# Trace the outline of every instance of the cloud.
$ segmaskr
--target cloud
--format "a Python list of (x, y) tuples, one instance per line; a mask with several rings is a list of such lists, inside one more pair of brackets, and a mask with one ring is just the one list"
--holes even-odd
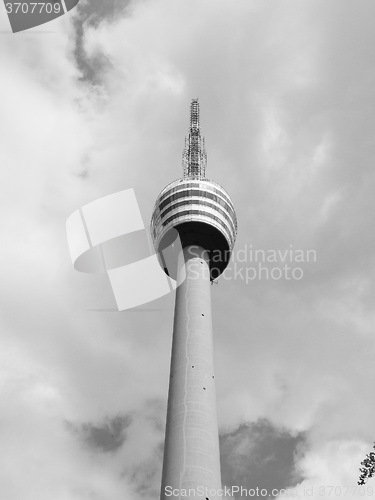
[(81, 73), (80, 78), (83, 82), (100, 85), (102, 73), (110, 71), (110, 61), (99, 51), (93, 54), (88, 54), (85, 48), (85, 41), (86, 29), (91, 26), (96, 27), (102, 23), (108, 22), (113, 23), (125, 13), (131, 1), (113, 0), (104, 3), (97, 0), (89, 2), (81, 0), (73, 18), (73, 23), (75, 35), (74, 38), (74, 48), (73, 52), (77, 66)]
[(90, 423), (86, 424), (81, 424), (78, 428), (68, 422), (67, 425), (74, 432), (81, 435), (88, 446), (104, 452), (110, 452), (115, 451), (122, 446), (126, 437), (125, 434), (126, 427), (130, 424), (131, 420), (129, 417), (122, 417), (118, 416), (111, 419), (107, 419), (104, 425), (100, 426), (96, 426)]
[(269, 492), (269, 497), (274, 489), (280, 490), (292, 487), (299, 483), (301, 479), (295, 469), (294, 460), (299, 448), (304, 444), (303, 434), (293, 436), (285, 431), (274, 428), (268, 421), (260, 420), (253, 424), (243, 424), (233, 432), (222, 435), (220, 440), (222, 469), (223, 473), (222, 481), (228, 488), (237, 487), (248, 490), (265, 489)]
[[(3, 380), (2, 399), (7, 402), (3, 417), (2, 498), (57, 498), (150, 498), (158, 493), (172, 325), (173, 296), (166, 297), (138, 313), (113, 313), (114, 301), (106, 278), (75, 273), (71, 267), (65, 236), (65, 219), (79, 206), (121, 189), (134, 188), (147, 224), (157, 193), (181, 172), (181, 155), (191, 97), (200, 96), (202, 125), (208, 152), (208, 175), (225, 186), (233, 198), (239, 218), (238, 249), (251, 244), (256, 248), (282, 250), (290, 248), (316, 249), (317, 261), (304, 266), (303, 280), (222, 280), (212, 287), (219, 417), (224, 446), (223, 475), (247, 482), (246, 464), (253, 466), (252, 451), (262, 458), (270, 445), (277, 450), (284, 437), (274, 436), (271, 429), (284, 429), (292, 449), (301, 434), (307, 438), (294, 466), (303, 478), (302, 485), (351, 484), (374, 436), (373, 383), (374, 215), (374, 179), (373, 46), (373, 2), (306, 1), (302, 2), (239, 1), (235, 3), (159, 0), (155, 2), (88, 2), (47, 26), (52, 34), (1, 35), (0, 130), (2, 265), (1, 273)], [(116, 450), (109, 454), (90, 446), (65, 426), (68, 420), (94, 443), (114, 419), (132, 414), (124, 441), (115, 439)], [(263, 419), (269, 422), (268, 432), (252, 447), (258, 427), (250, 424)], [(234, 464), (243, 455), (245, 467), (232, 470), (227, 458), (232, 452)], [(2, 29), (7, 29), (5, 13), (0, 16)], [(275, 465), (276, 476), (283, 469)]]

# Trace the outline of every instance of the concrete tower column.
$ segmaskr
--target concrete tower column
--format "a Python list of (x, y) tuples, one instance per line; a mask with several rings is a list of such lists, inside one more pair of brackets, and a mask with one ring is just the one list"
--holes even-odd
[[(173, 339), (161, 495), (161, 500), (169, 498), (202, 498), (206, 500), (220, 500), (221, 483), (219, 446), (214, 377), (210, 284), (222, 274), (228, 265), (237, 234), (237, 217), (231, 198), (222, 186), (206, 177), (207, 156), (203, 137), (200, 128), (200, 109), (198, 99), (193, 99), (190, 108), (190, 127), (183, 154), (183, 177), (172, 181), (158, 195), (152, 214), (150, 227), (155, 249), (158, 254), (160, 263), (166, 274), (179, 283), (176, 293)], [(183, 248), (178, 258), (173, 253), (172, 249)], [(177, 233), (179, 241), (174, 247)]]
[(199, 492), (209, 492), (199, 498), (214, 500), (222, 498), (216, 494), (221, 488), (220, 461), (214, 373), (210, 273), (208, 254), (202, 247), (193, 245), (184, 248), (179, 257), (178, 286), (176, 295), (167, 417), (161, 495), (161, 500), (180, 497), (170, 495), (171, 489), (196, 491), (189, 496), (182, 494), (181, 498), (197, 498)]

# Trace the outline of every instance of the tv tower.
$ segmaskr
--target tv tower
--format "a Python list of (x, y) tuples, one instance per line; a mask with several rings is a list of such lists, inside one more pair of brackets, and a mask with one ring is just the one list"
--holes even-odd
[[(183, 154), (183, 178), (174, 181), (165, 187), (157, 198), (151, 220), (151, 232), (155, 248), (164, 271), (177, 280), (168, 402), (161, 490), (161, 500), (169, 498), (196, 498), (199, 494), (202, 499), (220, 500), (221, 478), (213, 355), (213, 342), (211, 308), (211, 282), (220, 276), (228, 264), (237, 233), (237, 221), (234, 206), (226, 191), (220, 185), (206, 178), (207, 155), (200, 127), (200, 111), (198, 99), (193, 99), (190, 108), (190, 127)], [(176, 229), (181, 242), (182, 250), (176, 258), (176, 270), (172, 270), (164, 263), (163, 252), (175, 238)]]

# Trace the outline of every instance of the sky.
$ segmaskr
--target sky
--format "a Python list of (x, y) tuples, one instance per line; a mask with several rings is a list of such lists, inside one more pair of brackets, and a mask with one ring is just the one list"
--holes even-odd
[(375, 174), (373, 168), (375, 153), (375, 6), (372, 0), (143, 0), (81, 0), (77, 8), (53, 22), (13, 35), (4, 9), (0, 9), (0, 220), (1, 235), (0, 326), (0, 443), (0, 499), (19, 500), (149, 500), (159, 497), (174, 300), (173, 294), (128, 311), (117, 312), (107, 276), (75, 272), (70, 259), (64, 224), (71, 213), (87, 203), (123, 189), (134, 188), (145, 224), (149, 223), (155, 198), (165, 185), (181, 175), (181, 153), (188, 129), (190, 100), (199, 96), (202, 128), (208, 153), (207, 175), (224, 186), (232, 198), (238, 215), (238, 237), (228, 273), (212, 286), (216, 382), (223, 484), (249, 488), (287, 489), (294, 498), (330, 499), (333, 495), (362, 498), (356, 486), (359, 465), (375, 440), (374, 368), (375, 286)]

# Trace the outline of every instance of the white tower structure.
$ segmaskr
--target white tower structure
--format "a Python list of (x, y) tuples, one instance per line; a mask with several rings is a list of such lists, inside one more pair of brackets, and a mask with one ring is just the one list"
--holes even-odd
[[(213, 339), (211, 305), (211, 284), (227, 267), (237, 234), (237, 221), (234, 206), (228, 194), (220, 185), (206, 178), (206, 168), (207, 158), (204, 141), (201, 135), (198, 98), (191, 101), (189, 135), (185, 142), (183, 157), (183, 177), (166, 186), (157, 198), (151, 221), (151, 228), (154, 244), (166, 273), (177, 279), (178, 285), (176, 293), (168, 403), (161, 491), (161, 500), (172, 498), (200, 498), (212, 500), (220, 500), (221, 478), (213, 354)], [(162, 250), (169, 245), (177, 230), (183, 249), (179, 256), (175, 271), (167, 268), (162, 257)]]

